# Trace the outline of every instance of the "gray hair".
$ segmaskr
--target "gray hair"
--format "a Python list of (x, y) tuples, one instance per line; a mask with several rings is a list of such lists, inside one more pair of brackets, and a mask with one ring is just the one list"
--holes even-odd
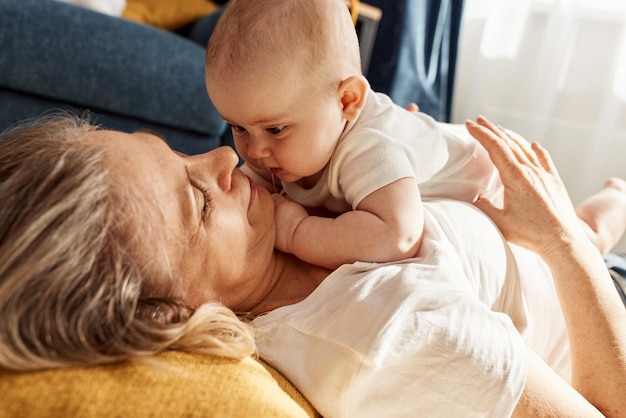
[(86, 119), (64, 114), (56, 114), (21, 124), (3, 133), (0, 139), (0, 319), (0, 368), (12, 370), (31, 370), (74, 365), (101, 364), (150, 355), (169, 349), (197, 351), (238, 358), (252, 354), (255, 349), (251, 329), (237, 318), (232, 311), (217, 303), (204, 305), (194, 310), (189, 308), (167, 289), (156, 284), (164, 279), (154, 277), (154, 268), (147, 269), (141, 265), (128, 238), (128, 217), (122, 216), (124, 206), (108, 172), (103, 150), (83, 139), (97, 128)]

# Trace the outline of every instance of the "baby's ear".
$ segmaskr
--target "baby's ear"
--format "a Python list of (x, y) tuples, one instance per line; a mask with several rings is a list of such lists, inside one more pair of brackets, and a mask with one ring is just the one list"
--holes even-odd
[(338, 89), (339, 96), (342, 104), (342, 110), (343, 118), (347, 120), (353, 120), (358, 116), (364, 104), (368, 89), (369, 89), (369, 84), (363, 76), (350, 76), (342, 81)]

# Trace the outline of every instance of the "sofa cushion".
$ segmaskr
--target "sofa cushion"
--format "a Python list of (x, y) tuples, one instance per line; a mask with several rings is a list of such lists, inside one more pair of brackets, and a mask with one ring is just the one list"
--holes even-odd
[(167, 0), (127, 0), (122, 16), (128, 19), (141, 23), (169, 30), (177, 30), (217, 10), (218, 5), (212, 1), (208, 0), (179, 0), (175, 1)]
[(23, 373), (0, 372), (0, 417), (28, 417), (32, 418), (57, 416), (90, 418), (101, 417), (133, 417), (138, 418), (159, 416), (184, 417), (318, 417), (317, 413), (299, 392), (285, 379), (268, 366), (249, 358), (239, 362), (223, 358), (182, 352), (167, 352), (148, 360), (92, 367), (82, 367)]
[(204, 75), (205, 47), (176, 34), (62, 2), (33, 0), (0, 0), (0, 38), (3, 42), (0, 57), (0, 86), (9, 89), (71, 105), (121, 115), (219, 138), (226, 130), (228, 125), (220, 117), (206, 94)]

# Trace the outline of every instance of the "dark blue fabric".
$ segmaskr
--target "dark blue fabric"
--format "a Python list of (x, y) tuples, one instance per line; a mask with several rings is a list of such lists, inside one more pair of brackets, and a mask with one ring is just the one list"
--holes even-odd
[(202, 153), (223, 145), (233, 146), (232, 137), (228, 128), (222, 135), (209, 135), (139, 119), (129, 116), (102, 111), (95, 109), (91, 106), (87, 107), (75, 106), (60, 102), (56, 100), (33, 96), (23, 92), (17, 92), (0, 88), (0, 126), (0, 131), (14, 123), (22, 120), (29, 119), (57, 110), (65, 110), (79, 114), (87, 112), (94, 122), (104, 128), (118, 130), (124, 132), (131, 132), (141, 129), (146, 129), (157, 132), (164, 136), (171, 147), (176, 150), (190, 155)]
[(616, 288), (623, 302), (626, 306), (626, 254), (610, 253), (605, 256), (605, 262), (608, 268)]
[(379, 8), (383, 11), (368, 71), (368, 78), (373, 89), (388, 94), (398, 105), (405, 106), (412, 102), (417, 103), (422, 111), (441, 121), (450, 122), (451, 108), (460, 28), (464, 1), (460, 0), (367, 0), (366, 2)]
[(220, 17), (224, 10), (225, 4), (212, 14), (199, 19), (181, 31), (185, 36), (194, 41), (205, 48), (206, 48), (209, 39)]
[[(218, 146), (227, 127), (210, 101), (206, 92), (204, 78), (204, 47), (179, 35), (56, 1), (46, 0), (0, 0), (0, 87), (3, 99), (0, 103), (0, 130), (19, 119), (35, 117), (43, 106), (61, 107), (68, 106), (94, 111), (106, 126), (117, 129), (133, 129), (147, 125), (168, 131), (170, 140), (183, 152), (195, 153)], [(21, 93), (21, 100), (10, 101), (5, 99)]]

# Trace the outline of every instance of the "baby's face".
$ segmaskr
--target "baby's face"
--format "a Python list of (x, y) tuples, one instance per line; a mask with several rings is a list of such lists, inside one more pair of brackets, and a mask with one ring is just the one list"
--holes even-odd
[(235, 144), (237, 151), (245, 161), (255, 167), (268, 170), (284, 182), (294, 182), (314, 176), (324, 168), (330, 159), (339, 138), (345, 126), (341, 97), (337, 91), (323, 91), (302, 78), (302, 72), (296, 70), (297, 66), (284, 65), (280, 68), (274, 68), (270, 71), (233, 76), (229, 79), (213, 80), (207, 78), (207, 89), (211, 99), (223, 118), (231, 125)]

